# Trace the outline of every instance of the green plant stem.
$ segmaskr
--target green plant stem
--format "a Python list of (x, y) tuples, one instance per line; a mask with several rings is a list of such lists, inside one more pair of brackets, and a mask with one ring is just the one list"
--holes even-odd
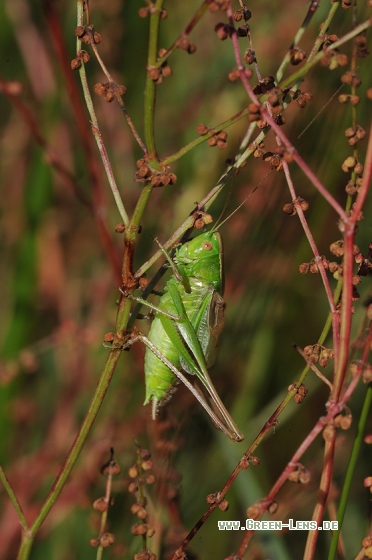
[(6, 491), (8, 494), (13, 505), (15, 509), (20, 523), (22, 527), (23, 531), (27, 531), (28, 525), (21, 506), (17, 498), (14, 493), (12, 488), (8, 481), (6, 476), (1, 466), (0, 467), (0, 479), (2, 482)]
[(17, 559), (20, 560), (28, 560), (33, 541), (37, 533), (61, 492), (76, 462), (89, 434), (91, 428), (96, 418), (111, 380), (112, 376), (121, 353), (120, 349), (114, 349), (110, 353), (84, 420), (74, 442), (58, 475), (40, 511), (31, 527), (27, 530), (23, 531), (22, 540)]
[[(128, 225), (129, 219), (119, 192), (114, 176), (113, 172), (101, 134), (89, 88), (84, 64), (81, 60), (81, 65), (79, 69), (79, 73), (84, 97), (91, 121), (93, 134), (97, 144), (111, 189), (120, 215), (125, 225)], [(82, 26), (84, 21), (83, 0), (77, 0), (77, 25)], [(78, 54), (81, 49), (81, 41), (77, 38), (76, 50)]]
[(328, 557), (328, 560), (334, 560), (336, 557), (339, 534), (343, 521), (344, 517), (349, 493), (352, 481), (361, 444), (366, 423), (372, 400), (372, 386), (369, 384), (365, 397), (358, 425), (357, 434), (353, 446), (343, 488), (337, 517), (338, 525), (338, 530), (333, 533), (331, 544)]

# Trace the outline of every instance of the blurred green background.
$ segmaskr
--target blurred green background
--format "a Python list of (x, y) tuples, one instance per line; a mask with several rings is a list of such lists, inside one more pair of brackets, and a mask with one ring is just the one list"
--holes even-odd
[[(119, 218), (91, 132), (77, 74), (68, 69), (75, 50), (76, 5), (70, 1), (4, 0), (0, 5), (1, 80), (21, 84), (22, 90), (13, 103), (1, 94), (0, 125), (1, 129), (0, 392), (0, 460), (28, 519), (33, 520), (63, 462), (85, 414), (107, 356), (102, 344), (104, 333), (114, 330), (118, 285), (111, 262), (122, 255), (122, 238), (113, 232)], [(92, 509), (92, 501), (105, 493), (105, 479), (99, 472), (112, 446), (123, 473), (115, 479), (108, 529), (115, 534), (116, 544), (104, 553), (104, 558), (131, 558), (141, 547), (140, 539), (131, 535), (130, 527), (137, 521), (129, 509), (135, 498), (128, 491), (128, 468), (136, 461), (136, 442), (151, 451), (157, 483), (149, 488), (149, 521), (158, 531), (148, 545), (165, 560), (181, 541), (176, 530), (190, 530), (206, 509), (205, 495), (220, 490), (236, 463), (298, 377), (304, 364), (291, 345), (315, 344), (327, 317), (328, 305), (319, 275), (299, 275), (298, 265), (313, 258), (297, 217), (284, 214), (281, 207), (291, 199), (282, 173), (270, 172), (269, 164), (251, 157), (233, 182), (210, 209), (216, 220), (228, 200), (226, 216), (263, 180), (259, 188), (221, 230), (224, 238), (226, 322), (212, 376), (218, 391), (246, 438), (238, 445), (219, 434), (187, 390), (181, 387), (163, 411), (173, 426), (151, 421), (150, 407), (144, 407), (143, 350), (139, 344), (123, 354), (93, 430), (66, 487), (42, 527), (30, 558), (68, 560), (96, 558), (88, 541), (99, 533), (99, 514)], [(157, 88), (156, 137), (160, 157), (167, 157), (195, 138), (198, 123), (216, 126), (248, 105), (242, 84), (228, 82), (227, 75), (235, 65), (231, 41), (219, 42), (213, 27), (227, 15), (207, 13), (190, 36), (198, 51), (191, 56), (177, 49), (170, 59), (173, 75)], [(324, 410), (329, 390), (310, 374), (306, 382), (310, 392), (302, 405), (290, 404), (277, 425), (256, 452), (262, 464), (241, 474), (228, 494), (229, 511), (216, 511), (191, 543), (188, 558), (224, 558), (238, 549), (243, 533), (217, 531), (217, 520), (246, 520), (246, 508), (265, 495)], [(284, 130), (302, 156), (341, 205), (345, 206), (348, 176), (340, 170), (342, 161), (352, 152), (344, 137), (344, 129), (351, 126), (351, 108), (336, 101), (344, 68), (329, 69), (317, 66), (310, 72), (301, 89), (313, 94), (313, 101), (301, 110), (293, 102), (286, 112)], [(249, 123), (244, 118), (228, 129), (228, 147), (223, 152), (204, 143), (171, 167), (178, 177), (177, 185), (155, 190), (146, 213), (135, 263), (138, 268), (155, 250), (153, 235), (165, 241), (224, 173), (226, 159), (235, 155)], [(91, 0), (91, 20), (103, 37), (98, 49), (114, 79), (128, 87), (124, 100), (137, 130), (143, 136), (143, 100), (149, 20), (137, 17), (141, 2)], [(309, 7), (306, 3), (262, 1), (252, 8), (251, 33), (262, 77), (275, 74)], [(141, 154), (118, 107), (94, 96), (95, 107), (106, 146), (126, 208), (132, 212), (142, 186), (132, 179)], [(302, 459), (313, 476), (307, 487), (287, 483), (278, 495), (278, 519), (310, 520), (315, 505), (323, 456), (323, 440), (319, 437)], [(362, 479), (370, 474), (371, 451), (363, 444), (350, 497), (344, 531), (345, 558), (355, 557), (369, 526), (370, 498)], [(321, 254), (331, 259), (329, 244), (340, 238), (335, 212), (322, 199), (295, 164), (290, 165), (297, 194), (309, 201), (308, 221)], [(255, 535), (247, 558), (294, 559), (302, 557), (307, 532), (269, 533)], [(168, 18), (161, 22), (160, 46), (169, 48), (199, 7), (198, 1), (166, 3)], [(1, 488), (0, 559), (15, 559), (21, 529), (10, 501)], [(355, 421), (350, 430), (339, 434), (331, 505), (341, 489), (356, 427)], [(363, 78), (357, 112), (359, 125), (369, 128), (371, 109), (364, 92), (371, 86), (369, 60), (359, 59), (357, 71)], [(300, 46), (309, 51), (330, 6), (322, 2)], [(359, 288), (361, 299), (355, 303), (354, 339), (364, 321), (364, 302), (371, 290), (368, 276)], [(372, 234), (368, 199), (356, 241), (366, 255)], [(339, 9), (329, 32), (341, 36), (352, 28), (353, 12)], [(100, 201), (100, 215), (113, 241), (114, 257), (108, 255), (91, 201)], [(93, 56), (87, 67), (90, 87), (105, 79)], [(359, 386), (349, 405), (356, 419), (367, 388)], [(331, 535), (327, 531), (320, 535), (316, 559), (326, 558)], [(49, 164), (52, 156), (71, 173), (70, 179)], [(267, 150), (276, 148), (271, 134), (264, 143)], [(369, 15), (357, 12), (358, 23)], [(350, 56), (351, 43), (341, 49)], [(324, 372), (332, 375), (332, 364)], [(361, 160), (366, 147), (361, 143)]]

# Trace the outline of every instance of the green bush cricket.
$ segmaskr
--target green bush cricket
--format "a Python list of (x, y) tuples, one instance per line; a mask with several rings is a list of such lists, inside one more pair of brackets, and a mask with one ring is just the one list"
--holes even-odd
[[(206, 410), (217, 427), (234, 441), (241, 441), (244, 437), (240, 432), (220, 399), (209, 377), (208, 369), (214, 362), (217, 340), (223, 328), (224, 321), (223, 278), (223, 252), (221, 236), (214, 230), (202, 234), (187, 242), (177, 249), (173, 260), (176, 274), (166, 283), (165, 294), (161, 297), (158, 308), (143, 300), (140, 301), (156, 310), (148, 338), (139, 333), (136, 338), (146, 343), (145, 364), (146, 396), (144, 405), (152, 401), (154, 418), (159, 405), (168, 398), (178, 378), (186, 385)], [(195, 376), (199, 379), (213, 404), (213, 410), (209, 405), (201, 392), (196, 390), (181, 370)]]

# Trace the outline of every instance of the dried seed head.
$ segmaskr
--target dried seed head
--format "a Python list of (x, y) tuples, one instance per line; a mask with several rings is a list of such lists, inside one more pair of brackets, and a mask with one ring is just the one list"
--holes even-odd
[(140, 18), (145, 18), (149, 15), (150, 11), (148, 7), (143, 7), (138, 10), (138, 14)]
[(112, 343), (114, 339), (115, 336), (114, 333), (110, 332), (104, 335), (104, 342), (107, 343)]
[(196, 131), (199, 135), (203, 135), (207, 133), (209, 129), (208, 129), (207, 125), (203, 124), (200, 124), (196, 127)]
[(371, 382), (372, 380), (372, 366), (368, 364), (366, 364), (364, 369), (363, 372), (362, 378), (364, 383), (367, 384)]
[(354, 168), (354, 172), (358, 175), (362, 175), (364, 170), (364, 166), (359, 161), (355, 166)]
[(152, 474), (151, 474), (147, 476), (146, 479), (145, 478), (147, 484), (154, 484), (156, 480), (156, 477)]
[(113, 534), (111, 533), (104, 533), (100, 538), (100, 543), (103, 548), (106, 548), (113, 544), (115, 542), (115, 538)]
[(260, 508), (258, 504), (255, 504), (251, 506), (246, 510), (247, 517), (254, 520), (258, 518), (260, 515)]
[(233, 83), (239, 80), (240, 78), (240, 73), (238, 69), (233, 69), (233, 70), (229, 72), (228, 77), (229, 81)]
[(275, 514), (278, 509), (278, 505), (276, 501), (272, 501), (269, 506), (268, 508), (268, 512), (273, 515), (274, 514)]
[(341, 77), (341, 81), (342, 83), (350, 85), (351, 84), (353, 75), (351, 71), (346, 71)]
[(167, 66), (162, 67), (162, 75), (165, 77), (170, 77), (172, 74), (172, 70), (170, 66), (166, 65)]
[(128, 492), (133, 493), (137, 492), (138, 490), (138, 484), (134, 482), (133, 482), (129, 484), (128, 488)]
[(244, 456), (240, 461), (239, 463), (239, 467), (244, 470), (246, 470), (249, 466), (249, 462), (248, 458)]
[[(369, 476), (365, 478), (363, 482), (364, 487), (368, 488), (372, 487), (372, 476)], [(372, 536), (371, 538), (371, 547), (372, 545)]]
[(288, 203), (283, 206), (283, 211), (287, 214), (291, 216), (295, 215), (297, 212), (294, 204), (291, 202), (292, 203)]
[(251, 464), (254, 466), (256, 466), (260, 464), (260, 459), (258, 457), (252, 456), (250, 459)]
[(103, 497), (100, 498), (94, 501), (93, 505), (93, 509), (94, 509), (97, 511), (103, 512), (108, 510), (109, 505), (105, 498)]
[(302, 274), (306, 274), (309, 270), (309, 263), (303, 263), (299, 265), (299, 272)]
[(323, 433), (323, 439), (326, 441), (330, 441), (332, 440), (334, 436), (335, 430), (334, 426), (330, 424), (329, 424), (324, 428)]
[(206, 500), (207, 504), (213, 504), (217, 502), (218, 500), (218, 498), (216, 494), (209, 494), (208, 496), (207, 494)]
[(91, 540), (90, 538), (90, 546), (94, 547), (94, 548), (98, 547), (100, 543), (100, 539), (96, 538), (92, 538)]
[(350, 414), (346, 414), (348, 415), (342, 416), (340, 423), (340, 425), (341, 429), (346, 430), (351, 426), (352, 420), (352, 415)]
[(215, 26), (215, 32), (216, 32), (219, 39), (222, 40), (226, 40), (229, 35), (229, 27), (228, 25), (221, 22)]
[(139, 474), (137, 465), (136, 464), (134, 465), (128, 469), (128, 473), (130, 478), (136, 478), (138, 475)]
[(142, 535), (146, 534), (147, 530), (147, 528), (146, 524), (140, 523), (135, 523), (131, 528), (131, 533), (135, 536)]
[(139, 519), (144, 520), (146, 519), (148, 514), (147, 513), (146, 509), (142, 507), (140, 507), (136, 513)]
[(300, 470), (299, 478), (299, 482), (303, 484), (306, 484), (310, 482), (311, 478), (311, 474), (309, 470), (304, 467), (303, 466)]
[(227, 511), (229, 508), (229, 502), (226, 500), (222, 500), (218, 507), (222, 511)]
[(234, 12), (233, 17), (234, 21), (237, 22), (241, 21), (243, 19), (243, 15), (241, 11), (242, 10), (237, 10), (239, 11)]
[(249, 65), (255, 62), (256, 62), (256, 57), (255, 52), (253, 49), (249, 48), (244, 52), (243, 57), (244, 61)]
[(71, 60), (71, 69), (74, 70), (79, 69), (81, 66), (81, 60), (78, 58), (76, 58)]
[(297, 65), (301, 63), (306, 57), (306, 51), (303, 50), (298, 47), (296, 47), (290, 50), (291, 57), (290, 61), (292, 65)]
[(178, 48), (183, 49), (181, 50), (186, 50), (188, 49), (190, 44), (189, 37), (186, 35), (182, 35), (178, 40), (176, 44)]
[[(371, 550), (372, 544), (372, 537), (368, 536), (362, 540), (362, 545), (365, 550), (364, 549), (364, 554), (368, 551), (366, 550)], [(369, 554), (368, 558), (372, 558), (371, 557)]]
[(338, 240), (340, 241), (335, 242), (330, 245), (330, 252), (335, 255), (335, 256), (340, 257), (344, 255), (343, 240)]
[(99, 44), (101, 41), (101, 35), (99, 33), (94, 31), (93, 36), (93, 41), (95, 44)]
[(248, 24), (244, 24), (244, 25), (238, 27), (237, 32), (238, 36), (240, 37), (244, 37), (248, 36), (249, 31), (250, 29)]
[(300, 478), (300, 473), (298, 469), (296, 469), (290, 473), (288, 477), (288, 481), (296, 483), (298, 483)]

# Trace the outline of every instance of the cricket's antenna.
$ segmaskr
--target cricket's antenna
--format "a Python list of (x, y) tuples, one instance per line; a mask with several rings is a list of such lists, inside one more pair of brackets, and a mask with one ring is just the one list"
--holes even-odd
[(217, 231), (217, 224), (218, 226), (219, 224), (219, 228), (242, 207), (245, 203), (254, 193), (266, 179), (268, 176), (272, 171), (271, 169), (261, 180), (254, 188), (251, 192), (235, 210), (220, 223), (218, 224), (219, 221), (221, 217), (221, 215), (218, 219), (214, 228), (213, 227), (213, 231)]
[(232, 189), (235, 177), (234, 175), (229, 189), (229, 190), (227, 198), (226, 198), (224, 206), (221, 213), (213, 227), (211, 231), (216, 231), (217, 229), (218, 224), (222, 217), (227, 207), (229, 201), (231, 197)]

